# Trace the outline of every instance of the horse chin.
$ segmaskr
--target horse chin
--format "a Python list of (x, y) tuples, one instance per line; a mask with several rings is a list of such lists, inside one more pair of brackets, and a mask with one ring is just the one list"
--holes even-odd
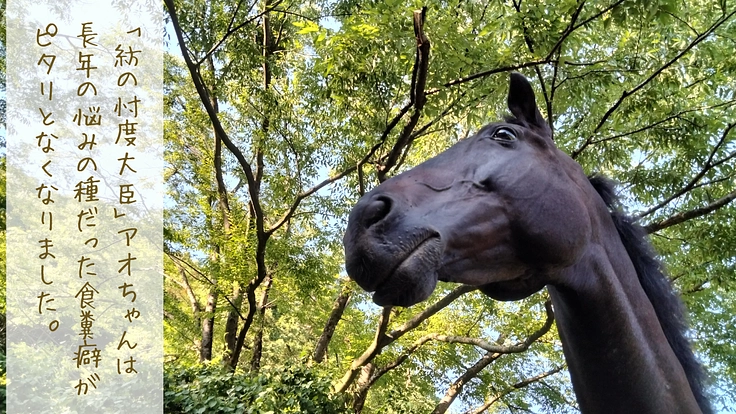
[(514, 301), (523, 299), (530, 296), (544, 288), (546, 284), (546, 279), (531, 273), (514, 280), (495, 282), (483, 285), (479, 287), (480, 291), (496, 300), (503, 301)]
[(390, 276), (378, 286), (373, 296), (373, 301), (379, 306), (399, 306), (408, 307), (425, 300), (430, 296), (436, 286), (438, 278), (437, 269), (441, 254), (441, 241), (437, 236), (425, 241), (404, 259)]

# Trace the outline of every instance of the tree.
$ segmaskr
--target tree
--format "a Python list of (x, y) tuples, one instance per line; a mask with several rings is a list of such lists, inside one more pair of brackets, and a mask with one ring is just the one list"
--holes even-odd
[(726, 1), (644, 1), (431, 2), (237, 2), (165, 0), (166, 8), (181, 57), (166, 56), (166, 95), (167, 181), (171, 203), (166, 220), (167, 282), (167, 354), (183, 360), (220, 360), (231, 369), (256, 371), (305, 364), (333, 378), (335, 392), (351, 394), (356, 412), (445, 412), (451, 405), (474, 411), (575, 411), (568, 378), (561, 374), (563, 359), (544, 291), (520, 303), (496, 303), (469, 288), (441, 285), (427, 303), (410, 309), (378, 309), (341, 274), (341, 233), (349, 207), (372, 186), (436, 153), (503, 115), (508, 71), (522, 71), (532, 80), (558, 146), (579, 161), (588, 173), (603, 173), (621, 182), (625, 207), (650, 232), (691, 312), (694, 346), (712, 374), (715, 406), (733, 404), (736, 373), (732, 335), (728, 327), (735, 323), (736, 180), (736, 58), (733, 54), (736, 6)]

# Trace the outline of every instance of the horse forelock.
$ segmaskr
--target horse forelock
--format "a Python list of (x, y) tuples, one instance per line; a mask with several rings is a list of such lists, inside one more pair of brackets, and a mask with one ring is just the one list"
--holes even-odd
[(668, 342), (683, 368), (693, 393), (703, 413), (708, 414), (713, 412), (704, 390), (706, 379), (705, 373), (695, 356), (686, 335), (688, 327), (685, 309), (679, 297), (673, 290), (660, 262), (656, 257), (655, 251), (648, 241), (646, 232), (630, 217), (620, 211), (620, 202), (615, 189), (615, 182), (600, 175), (588, 177), (591, 184), (611, 211), (611, 216), (625, 248), (634, 266), (641, 285), (652, 305)]

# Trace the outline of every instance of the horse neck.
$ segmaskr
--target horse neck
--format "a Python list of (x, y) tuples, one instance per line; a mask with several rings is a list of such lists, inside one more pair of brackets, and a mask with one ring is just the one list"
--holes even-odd
[(598, 231), (594, 231), (590, 245), (578, 263), (560, 273), (549, 289), (554, 305), (558, 329), (577, 398), (582, 412), (608, 413), (700, 413), (683, 368), (666, 339), (654, 309), (640, 283), (634, 267), (609, 216), (600, 215)]

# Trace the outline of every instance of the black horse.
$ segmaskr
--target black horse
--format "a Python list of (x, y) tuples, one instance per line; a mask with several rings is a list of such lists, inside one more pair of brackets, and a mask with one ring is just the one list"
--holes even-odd
[(508, 106), (513, 116), (484, 127), (474, 136), (460, 142), (434, 158), (379, 185), (360, 200), (351, 212), (344, 240), (347, 273), (381, 305), (409, 306), (428, 298), (439, 280), (479, 286), (482, 292), (497, 300), (520, 300), (547, 286), (553, 302), (559, 332), (580, 409), (586, 413), (712, 413), (703, 391), (703, 374), (683, 334), (686, 328), (682, 307), (656, 260), (641, 228), (615, 209), (616, 200), (611, 186), (604, 178), (588, 178), (577, 163), (554, 146), (549, 128), (538, 109), (531, 86), (521, 74), (511, 74)]

